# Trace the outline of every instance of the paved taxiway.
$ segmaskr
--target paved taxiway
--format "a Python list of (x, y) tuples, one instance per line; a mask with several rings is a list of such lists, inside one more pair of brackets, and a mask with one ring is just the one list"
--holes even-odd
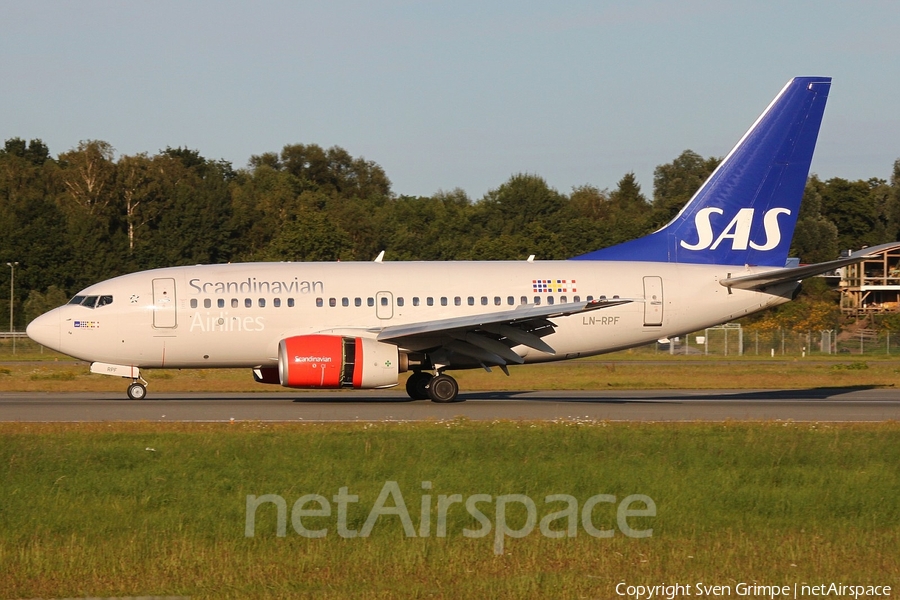
[(637, 421), (721, 421), (725, 420), (872, 421), (900, 420), (900, 391), (890, 388), (857, 388), (820, 388), (797, 390), (690, 390), (509, 392), (469, 392), (460, 395), (466, 402), (443, 405), (425, 401), (410, 402), (400, 390), (379, 391), (249, 394), (153, 393), (144, 401), (128, 401), (123, 393), (0, 393), (0, 421), (227, 421), (232, 420), (285, 421), (414, 421), (464, 417), (475, 420), (534, 420), (577, 419)]

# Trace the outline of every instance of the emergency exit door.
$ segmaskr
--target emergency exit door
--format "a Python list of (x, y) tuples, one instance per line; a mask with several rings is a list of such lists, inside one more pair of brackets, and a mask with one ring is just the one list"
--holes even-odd
[(662, 279), (658, 276), (647, 276), (643, 278), (644, 292), (644, 326), (661, 326), (663, 322), (663, 312), (664, 308)]
[(152, 280), (153, 296), (153, 326), (156, 328), (175, 328), (177, 325), (176, 312), (176, 303), (175, 280), (171, 278), (160, 278)]

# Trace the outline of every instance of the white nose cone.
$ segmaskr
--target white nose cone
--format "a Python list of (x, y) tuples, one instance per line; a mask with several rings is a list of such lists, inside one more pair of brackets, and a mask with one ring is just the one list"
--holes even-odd
[(60, 351), (60, 341), (61, 333), (59, 309), (54, 309), (40, 316), (32, 321), (27, 327), (26, 332), (29, 338), (38, 343), (44, 346), (55, 350)]

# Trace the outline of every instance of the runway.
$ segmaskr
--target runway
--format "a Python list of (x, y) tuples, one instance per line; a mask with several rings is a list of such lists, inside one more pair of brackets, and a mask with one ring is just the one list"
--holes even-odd
[(598, 420), (646, 422), (723, 421), (879, 422), (900, 420), (900, 393), (893, 388), (832, 387), (795, 390), (685, 390), (510, 392), (470, 392), (459, 395), (467, 401), (451, 404), (437, 404), (427, 401), (410, 401), (400, 390), (378, 391), (286, 393), (278, 394), (204, 394), (200, 393), (154, 394), (144, 401), (130, 401), (121, 393), (0, 393), (0, 422), (173, 421), (215, 422), (231, 420), (317, 422), (419, 421), (464, 418), (475, 420)]

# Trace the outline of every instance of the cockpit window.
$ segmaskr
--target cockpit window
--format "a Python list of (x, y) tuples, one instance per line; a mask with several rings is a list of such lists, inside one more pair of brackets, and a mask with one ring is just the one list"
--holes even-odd
[(79, 305), (93, 309), (108, 305), (113, 303), (113, 295), (88, 296), (80, 295), (76, 295), (67, 303), (70, 305)]

